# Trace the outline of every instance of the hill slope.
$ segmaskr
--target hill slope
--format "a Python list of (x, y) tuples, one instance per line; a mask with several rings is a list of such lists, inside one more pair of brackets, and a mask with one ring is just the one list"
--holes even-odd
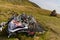
[[(60, 24), (59, 26), (60, 22), (59, 23), (60, 19), (60, 18), (55, 17), (51, 17), (49, 16), (50, 12), (51, 11), (45, 10), (39, 7), (35, 4), (30, 2), (27, 0), (0, 0), (0, 23), (4, 21), (7, 21), (9, 17), (10, 18), (12, 16), (13, 12), (14, 11), (19, 14), (23, 13), (24, 12), (29, 15), (29, 14), (33, 15), (40, 24), (46, 29), (47, 29), (47, 32), (45, 34), (41, 35), (37, 34), (39, 33), (35, 34), (38, 35), (33, 37), (34, 38), (28, 37), (24, 36), (26, 35), (20, 35), (20, 33), (18, 37), (20, 38), (20, 36), (22, 40), (59, 40), (60, 38), (59, 39), (60, 31), (60, 26), (59, 28)], [(16, 38), (12, 38), (8, 39), (6, 35), (4, 36), (5, 37), (1, 36), (2, 34), (0, 32), (0, 38), (1, 40), (3, 37), (3, 40), (18, 40)]]

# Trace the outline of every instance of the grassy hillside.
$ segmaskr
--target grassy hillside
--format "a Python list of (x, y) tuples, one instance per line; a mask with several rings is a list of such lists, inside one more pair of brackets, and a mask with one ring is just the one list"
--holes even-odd
[[(59, 37), (60, 33), (60, 18), (54, 17), (49, 16), (50, 12), (50, 11), (43, 9), (39, 7), (35, 4), (30, 2), (27, 0), (0, 0), (0, 23), (4, 21), (7, 21), (9, 17), (10, 19), (11, 15), (12, 17), (13, 11), (19, 14), (23, 13), (24, 12), (29, 15), (33, 15), (35, 18), (41, 25), (42, 26), (47, 30), (45, 34), (41, 35), (38, 33), (35, 34), (37, 35), (32, 38), (30, 37), (25, 36), (27, 35), (23, 35), (19, 34), (18, 37), (19, 38), (21, 38), (23, 40), (59, 40), (60, 38), (59, 39), (60, 35)], [(16, 38), (12, 38), (8, 39), (6, 35), (5, 36), (1, 36), (5, 34), (3, 33), (1, 34), (0, 32), (0, 39), (2, 40), (19, 40)], [(4, 39), (2, 39), (2, 38), (3, 38)]]

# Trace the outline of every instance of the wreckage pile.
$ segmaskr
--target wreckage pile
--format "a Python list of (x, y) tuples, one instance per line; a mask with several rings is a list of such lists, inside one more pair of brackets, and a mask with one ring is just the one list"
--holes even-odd
[(15, 34), (23, 32), (28, 34), (29, 35), (34, 36), (35, 32), (43, 32), (44, 30), (38, 25), (36, 20), (35, 20), (33, 16), (29, 15), (31, 16), (28, 16), (24, 13), (20, 15), (16, 14), (12, 14), (14, 15), (6, 22), (2, 22), (0, 25), (0, 30), (2, 31), (5, 25), (7, 25), (8, 26), (6, 30), (7, 30), (8, 36), (9, 39), (11, 35), (17, 35)]

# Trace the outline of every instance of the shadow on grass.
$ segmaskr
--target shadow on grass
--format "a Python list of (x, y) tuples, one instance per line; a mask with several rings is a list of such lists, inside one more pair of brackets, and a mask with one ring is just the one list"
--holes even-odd
[(25, 38), (25, 40), (30, 38), (30, 39), (34, 37), (34, 36), (29, 35), (26, 33), (17, 33), (16, 35), (12, 35), (9, 39), (8, 36), (8, 35), (6, 31), (3, 32), (5, 33), (1, 32), (0, 36), (0, 40), (2, 39), (3, 40), (9, 40), (15, 38), (14, 40), (17, 38), (19, 40), (24, 40)]

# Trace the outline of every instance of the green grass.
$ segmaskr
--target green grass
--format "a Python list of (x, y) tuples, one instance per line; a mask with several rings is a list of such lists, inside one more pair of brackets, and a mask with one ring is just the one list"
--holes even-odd
[[(0, 23), (4, 21), (5, 21), (9, 20), (7, 19), (11, 17), (13, 12), (11, 11), (14, 11), (19, 14), (23, 13), (24, 12), (29, 15), (33, 15), (37, 21), (41, 24), (41, 26), (47, 30), (45, 34), (39, 35), (41, 34), (36, 33), (36, 36), (32, 37), (34, 38), (28, 37), (24, 35), (19, 34), (18, 36), (20, 39), (20, 36), (22, 40), (59, 40), (60, 38), (59, 39), (60, 35), (59, 37), (60, 33), (60, 20), (59, 16), (57, 17), (53, 17), (49, 16), (49, 15), (51, 11), (40, 8), (36, 5), (35, 4), (30, 2), (27, 0), (22, 0), (22, 2), (20, 2), (21, 0), (20, 1), (16, 0), (12, 0), (14, 1), (10, 0), (6, 1), (8, 0), (0, 0)], [(14, 38), (12, 38), (8, 39), (7, 36), (8, 35), (3, 36), (2, 37), (0, 36), (0, 40), (1, 39), (3, 38), (3, 40), (18, 40)], [(2, 35), (6, 32), (1, 33), (0, 31), (0, 35), (1, 35)]]

